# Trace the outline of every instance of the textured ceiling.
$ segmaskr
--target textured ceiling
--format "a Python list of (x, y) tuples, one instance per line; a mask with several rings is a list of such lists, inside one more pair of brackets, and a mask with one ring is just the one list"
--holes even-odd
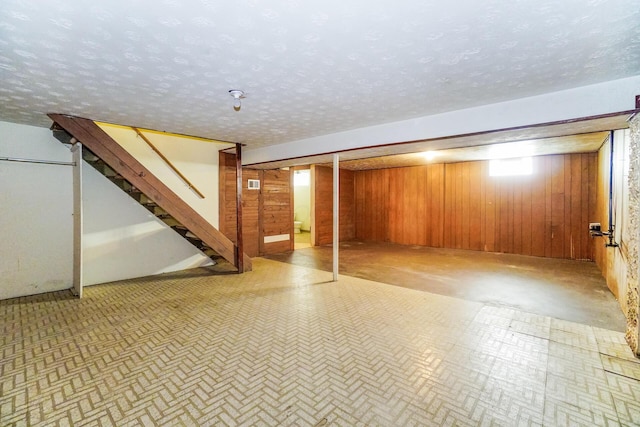
[[(308, 0), (275, 2), (263, 0), (189, 0), (88, 2), (79, 0), (3, 0), (0, 4), (0, 120), (44, 126), (50, 125), (46, 112), (66, 113), (99, 120), (243, 143), (253, 148), (388, 122), (540, 94), (635, 75), (640, 72), (640, 10), (637, 0), (548, 0), (526, 1), (488, 0), (434, 1)], [(248, 93), (240, 112), (233, 111), (228, 89), (243, 89)]]

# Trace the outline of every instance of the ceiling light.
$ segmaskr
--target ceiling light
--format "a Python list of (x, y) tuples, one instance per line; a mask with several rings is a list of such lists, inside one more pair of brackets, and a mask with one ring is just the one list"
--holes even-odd
[(436, 151), (425, 151), (427, 152), (422, 152), (421, 154), (425, 159), (429, 161), (434, 159), (438, 154)]
[(241, 90), (231, 89), (233, 90), (229, 90), (229, 94), (234, 98), (234, 103), (233, 107), (235, 111), (240, 111), (241, 107), (241, 99), (245, 98), (245, 92)]

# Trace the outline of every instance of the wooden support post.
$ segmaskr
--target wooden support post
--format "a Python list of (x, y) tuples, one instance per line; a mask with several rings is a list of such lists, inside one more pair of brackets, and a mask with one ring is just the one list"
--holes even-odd
[(244, 273), (244, 255), (243, 244), (242, 211), (242, 191), (243, 187), (242, 172), (242, 153), (241, 144), (237, 143), (236, 146), (236, 167), (237, 195), (236, 199), (237, 213), (237, 226), (236, 249), (236, 264), (238, 269), (238, 273)]
[(73, 172), (73, 285), (72, 292), (80, 298), (82, 298), (83, 284), (83, 251), (82, 247), (83, 243), (83, 220), (82, 197), (82, 144), (78, 142), (73, 145), (71, 149), (74, 163)]
[(333, 159), (333, 281), (338, 281), (339, 261), (339, 154), (335, 153)]

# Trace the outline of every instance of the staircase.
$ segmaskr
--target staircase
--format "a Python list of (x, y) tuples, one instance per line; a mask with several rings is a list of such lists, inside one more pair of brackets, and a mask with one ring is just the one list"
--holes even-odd
[(87, 148), (83, 148), (83, 159), (95, 169), (157, 217), (210, 258), (216, 263), (220, 261), (224, 258), (213, 249), (191, 232), (181, 223), (158, 205), (113, 169)]
[(58, 114), (48, 115), (54, 122), (52, 129), (54, 136), (63, 143), (83, 142), (83, 159), (90, 165), (170, 227), (185, 239), (215, 262), (226, 260), (241, 272), (251, 271), (251, 259), (245, 254), (240, 262), (237, 248), (230, 240), (203, 218), (91, 120)]

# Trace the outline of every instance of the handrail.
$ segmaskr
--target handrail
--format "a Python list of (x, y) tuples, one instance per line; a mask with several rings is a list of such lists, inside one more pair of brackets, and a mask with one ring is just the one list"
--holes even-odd
[(29, 159), (23, 158), (0, 157), (0, 161), (6, 161), (15, 162), (28, 163), (43, 164), (56, 165), (71, 166), (75, 166), (75, 162), (50, 161), (48, 160)]
[(136, 127), (132, 127), (139, 137), (143, 139), (149, 146), (177, 175), (187, 184), (188, 188), (194, 191), (199, 197), (204, 199), (205, 197), (180, 171), (175, 167), (167, 157), (163, 155), (155, 145)]

